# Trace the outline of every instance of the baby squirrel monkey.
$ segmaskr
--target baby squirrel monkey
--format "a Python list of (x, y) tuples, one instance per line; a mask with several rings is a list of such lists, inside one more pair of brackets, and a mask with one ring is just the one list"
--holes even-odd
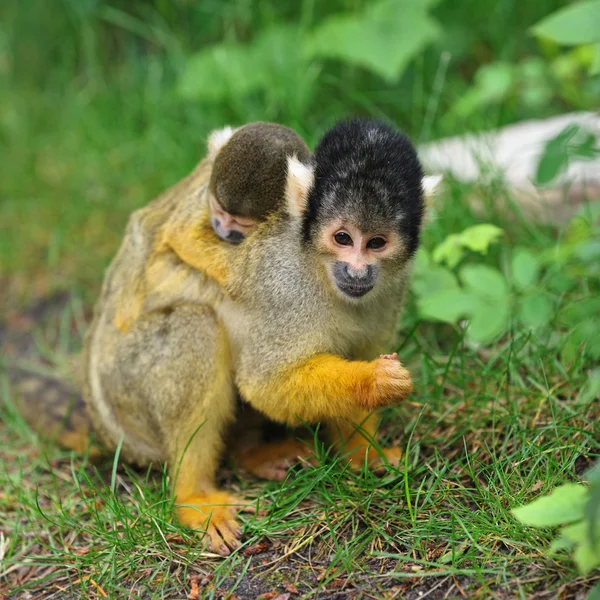
[(216, 151), (208, 188), (208, 199), (211, 215), (210, 219), (213, 229), (222, 240), (234, 244), (240, 243), (249, 231), (280, 204), (285, 190), (285, 176), (288, 156), (295, 156), (302, 162), (309, 162), (311, 154), (303, 139), (291, 129), (274, 123), (258, 122), (246, 125), (234, 131), (229, 128), (214, 132), (210, 144), (212, 154)]
[[(231, 244), (239, 244), (253, 227), (281, 204), (285, 189), (287, 157), (296, 156), (300, 161), (309, 162), (311, 154), (303, 139), (294, 131), (282, 125), (266, 122), (254, 122), (235, 129), (228, 127), (213, 131), (209, 137), (207, 156), (187, 179), (172, 188), (179, 200), (184, 199), (185, 217), (192, 221), (197, 220), (200, 207), (197, 202), (187, 200), (186, 194), (181, 193), (182, 184), (189, 180), (193, 187), (188, 192), (199, 194), (202, 203), (207, 199), (211, 226), (220, 239)], [(144, 224), (153, 218), (140, 215), (137, 220), (138, 246), (145, 245), (145, 251), (135, 253), (139, 274), (129, 278), (130, 284), (122, 288), (120, 307), (115, 318), (116, 325), (123, 331), (128, 330), (147, 304), (149, 310), (172, 302), (183, 287), (175, 279), (186, 270), (179, 269), (168, 259), (154, 265), (154, 272), (149, 275), (145, 269), (152, 261), (151, 256), (154, 249), (151, 242), (156, 228)], [(155, 210), (156, 201), (149, 207), (152, 214), (164, 217), (162, 210)], [(212, 304), (217, 301), (213, 296), (206, 300)], [(136, 270), (132, 260), (132, 273)], [(201, 299), (194, 295), (194, 302)]]

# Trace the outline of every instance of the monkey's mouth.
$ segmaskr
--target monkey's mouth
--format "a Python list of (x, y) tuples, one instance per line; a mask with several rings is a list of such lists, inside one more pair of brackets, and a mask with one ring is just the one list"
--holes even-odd
[(345, 295), (353, 299), (357, 299), (362, 297), (372, 290), (374, 286), (373, 284), (369, 284), (360, 286), (347, 284), (343, 284), (338, 282), (337, 285), (338, 289)]

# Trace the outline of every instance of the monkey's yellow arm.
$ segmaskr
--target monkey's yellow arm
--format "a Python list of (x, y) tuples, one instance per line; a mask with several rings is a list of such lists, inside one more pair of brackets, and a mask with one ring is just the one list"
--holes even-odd
[(214, 233), (207, 220), (203, 220), (197, 223), (191, 224), (176, 222), (169, 224), (166, 228), (159, 246), (159, 250), (171, 249), (181, 260), (190, 266), (213, 279), (227, 292), (230, 281), (230, 271), (228, 267), (232, 258), (232, 251), (235, 247), (220, 241)]
[(360, 410), (370, 411), (406, 398), (413, 388), (409, 373), (398, 362), (381, 358), (371, 361), (349, 361), (333, 354), (319, 354), (299, 364), (289, 366), (269, 377), (263, 377), (259, 380), (249, 382), (240, 377), (237, 382), (243, 397), (258, 409), (274, 420), (296, 425), (300, 422), (315, 423), (326, 419), (351, 418)]

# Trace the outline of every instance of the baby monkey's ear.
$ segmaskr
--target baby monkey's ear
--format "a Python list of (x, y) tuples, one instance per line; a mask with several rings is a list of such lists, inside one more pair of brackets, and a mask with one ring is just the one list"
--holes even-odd
[(301, 216), (306, 207), (308, 195), (314, 183), (314, 166), (301, 163), (295, 155), (287, 157), (287, 170), (285, 194), (287, 209), (290, 215), (297, 217)]
[(208, 156), (209, 159), (214, 160), (219, 152), (232, 136), (235, 131), (232, 127), (226, 125), (226, 127), (212, 131), (209, 136), (207, 144)]

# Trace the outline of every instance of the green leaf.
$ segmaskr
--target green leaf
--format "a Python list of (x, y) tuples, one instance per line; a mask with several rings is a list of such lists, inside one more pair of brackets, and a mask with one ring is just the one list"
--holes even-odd
[(251, 45), (231, 44), (220, 44), (209, 48), (193, 55), (188, 59), (179, 83), (179, 93), (186, 99), (202, 100), (210, 102), (218, 102), (226, 98), (237, 95), (241, 96), (265, 86), (263, 65), (257, 64), (255, 50)]
[(597, 318), (600, 313), (600, 296), (598, 297), (590, 297), (581, 299), (566, 306), (564, 310), (561, 311), (561, 320), (565, 322), (568, 325), (576, 327), (589, 318)]
[(461, 234), (451, 234), (446, 237), (433, 251), (432, 257), (435, 262), (439, 264), (445, 261), (450, 268), (454, 268), (460, 261), (464, 254), (462, 247)]
[(580, 125), (569, 124), (554, 138), (548, 141), (545, 146), (544, 151), (539, 161), (535, 180), (537, 185), (546, 185), (561, 173), (568, 166), (569, 160), (568, 145), (571, 140), (580, 130)]
[(418, 305), (420, 314), (423, 318), (444, 321), (442, 322), (455, 323), (462, 316), (472, 311), (474, 306), (474, 299), (471, 295), (459, 289), (442, 291), (433, 295), (424, 297), (419, 300)]
[(447, 269), (443, 267), (434, 266), (426, 269), (416, 275), (412, 283), (412, 288), (416, 295), (422, 297), (426, 298), (439, 292), (459, 290), (459, 286), (454, 274)]
[(541, 292), (533, 292), (521, 298), (519, 308), (519, 318), (526, 327), (537, 328), (548, 324), (552, 316), (553, 308), (551, 301)]
[(240, 98), (250, 93), (275, 87), (286, 87), (299, 77), (311, 78), (313, 73), (302, 56), (302, 39), (300, 31), (296, 26), (276, 26), (265, 31), (249, 44), (227, 43), (215, 45), (192, 55), (188, 60), (179, 81), (178, 91), (184, 98), (212, 102), (217, 102), (230, 98)]
[(573, 556), (579, 570), (582, 575), (586, 575), (600, 564), (600, 552), (595, 551), (589, 543), (590, 542), (585, 542), (578, 545), (575, 550)]
[(585, 542), (588, 540), (587, 529), (587, 525), (584, 520), (567, 526), (561, 529), (561, 536), (573, 544), (576, 544)]
[(430, 254), (427, 249), (422, 246), (418, 248), (418, 249), (415, 255), (414, 262), (414, 273), (422, 272), (430, 267), (432, 262)]
[(569, 363), (574, 361), (577, 356), (584, 354), (593, 358), (600, 358), (600, 320), (596, 317), (586, 319), (579, 322), (568, 332), (562, 352), (565, 362)]
[(586, 243), (581, 244), (577, 249), (575, 254), (579, 258), (584, 261), (600, 260), (600, 240), (598, 241), (590, 241)]
[(576, 45), (600, 42), (600, 0), (589, 0), (570, 5), (553, 13), (533, 26), (532, 31), (536, 36), (546, 38), (563, 45)]
[(553, 490), (551, 494), (536, 499), (528, 504), (512, 510), (513, 515), (520, 521), (526, 525), (537, 527), (552, 527), (581, 520), (584, 515), (584, 507), (587, 497), (587, 488), (581, 484), (567, 483)]
[(564, 294), (571, 290), (575, 286), (575, 281), (570, 277), (560, 268), (556, 265), (553, 265), (549, 271), (547, 276), (545, 279), (547, 282), (550, 290), (560, 295)]
[(529, 287), (537, 282), (539, 273), (539, 263), (537, 257), (530, 251), (523, 248), (518, 248), (512, 256), (511, 269), (514, 284), (517, 288), (522, 290)]
[(590, 539), (588, 522), (581, 521), (574, 524), (564, 527), (561, 531), (559, 538), (553, 542), (550, 548), (551, 553), (562, 549), (575, 547), (573, 557), (581, 573), (585, 575), (600, 564), (600, 548), (594, 549)]
[(464, 248), (477, 252), (481, 254), (486, 254), (490, 245), (496, 242), (503, 236), (504, 232), (501, 228), (491, 224), (481, 224), (467, 228), (460, 233), (448, 235), (434, 250), (432, 256), (436, 263), (446, 262), (450, 268), (455, 267), (464, 255)]
[(598, 583), (590, 592), (586, 600), (600, 600), (600, 583)]
[(397, 81), (412, 58), (440, 35), (441, 30), (435, 21), (426, 12), (435, 2), (431, 0), (383, 0), (375, 3), (370, 3), (362, 14), (353, 15), (337, 14), (323, 21), (312, 33), (305, 46), (307, 56), (332, 58), (361, 66), (379, 75), (390, 83)]
[(576, 404), (581, 405), (585, 405), (590, 403), (600, 396), (600, 368), (595, 368), (592, 372), (586, 384), (577, 396)]
[(594, 47), (594, 57), (592, 62), (590, 66), (589, 72), (592, 76), (600, 74), (600, 43), (596, 43)]
[(500, 335), (506, 332), (508, 326), (509, 314), (509, 300), (508, 296), (502, 295), (495, 295), (497, 296), (477, 297), (475, 306), (471, 312), (472, 315), (467, 333), (468, 339), (481, 344), (487, 344), (491, 342)]
[(463, 246), (471, 250), (486, 255), (490, 245), (498, 241), (504, 234), (504, 230), (492, 224), (480, 224), (466, 229), (459, 235)]
[(466, 287), (479, 294), (485, 296), (493, 296), (498, 297), (507, 295), (507, 285), (504, 277), (497, 269), (483, 265), (467, 265), (460, 270), (460, 278)]
[(497, 61), (482, 66), (476, 71), (474, 79), (474, 85), (466, 91), (452, 107), (450, 113), (459, 118), (465, 118), (480, 108), (503, 101), (510, 92), (516, 80), (517, 71), (513, 64)]
[(554, 554), (561, 550), (572, 549), (576, 544), (562, 535), (560, 535), (552, 541), (548, 550), (549, 554)]

